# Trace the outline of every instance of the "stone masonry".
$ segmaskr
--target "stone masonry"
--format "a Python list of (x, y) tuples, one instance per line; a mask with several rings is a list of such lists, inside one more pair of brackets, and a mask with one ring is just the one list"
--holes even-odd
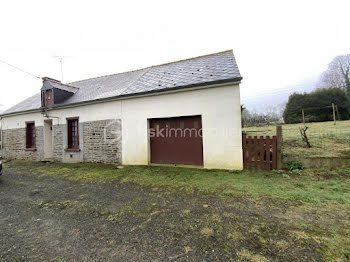
[(84, 161), (92, 162), (115, 163), (121, 163), (122, 145), (122, 140), (121, 119), (115, 120), (106, 120), (86, 122), (83, 123), (83, 140), (84, 148), (83, 153)]
[(63, 132), (65, 125), (53, 125), (52, 129), (53, 137), (53, 160), (58, 161), (62, 161), (63, 159), (64, 146), (63, 141)]
[(24, 159), (39, 160), (43, 159), (44, 155), (43, 146), (43, 128), (44, 127), (40, 126), (35, 128), (36, 132), (36, 146), (35, 150), (31, 149), (26, 149), (26, 128), (20, 128), (5, 130), (3, 130), (3, 157), (9, 159)]
[[(105, 120), (79, 123), (80, 147), (80, 152), (69, 152), (65, 151), (67, 144), (67, 125), (53, 125), (53, 161), (68, 162), (73, 160), (78, 161), (110, 163), (120, 164), (122, 160), (122, 143), (121, 136), (122, 132), (121, 127), (121, 120)], [(44, 160), (43, 127), (41, 126), (36, 127), (36, 150), (26, 149), (25, 145), (26, 141), (26, 129), (22, 128), (6, 130), (3, 130), (3, 157), (9, 159), (19, 159)]]

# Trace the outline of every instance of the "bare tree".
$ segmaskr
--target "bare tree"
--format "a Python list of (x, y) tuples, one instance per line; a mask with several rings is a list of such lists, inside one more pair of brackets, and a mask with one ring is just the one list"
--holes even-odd
[(335, 87), (342, 88), (346, 93), (350, 100), (350, 54), (346, 54), (348, 55), (341, 55), (336, 57), (329, 63), (328, 68), (321, 76), (320, 79), (320, 87)]
[(281, 122), (281, 118), (277, 113), (270, 111), (272, 112), (262, 113), (255, 113), (257, 112), (250, 113), (246, 108), (242, 113), (242, 122), (244, 123), (244, 127), (251, 126), (256, 126), (267, 125)]
[(299, 127), (300, 135), (301, 133), (302, 141), (306, 144), (308, 148), (311, 148), (311, 143), (310, 145), (309, 139), (306, 133), (306, 132), (309, 127), (307, 126), (303, 127)]

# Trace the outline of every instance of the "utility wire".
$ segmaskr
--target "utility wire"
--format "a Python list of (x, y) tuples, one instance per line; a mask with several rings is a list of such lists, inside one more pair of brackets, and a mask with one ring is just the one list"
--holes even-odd
[(11, 67), (24, 73), (39, 79), (41, 79), (41, 77), (39, 77), (31, 73), (26, 71), (11, 64), (5, 61), (1, 60), (0, 61), (1, 62)]

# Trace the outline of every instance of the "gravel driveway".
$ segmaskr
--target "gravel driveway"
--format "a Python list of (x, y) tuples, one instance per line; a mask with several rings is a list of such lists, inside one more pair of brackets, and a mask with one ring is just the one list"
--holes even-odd
[(320, 254), (316, 251), (319, 247), (315, 241), (294, 241), (286, 230), (282, 220), (277, 218), (287, 210), (282, 206), (277, 207), (275, 203), (265, 202), (263, 206), (244, 199), (222, 199), (211, 196), (170, 192), (166, 188), (144, 187), (129, 183), (85, 183), (70, 181), (60, 177), (41, 177), (37, 174), (29, 173), (22, 173), (12, 170), (5, 170), (0, 180), (0, 261), (7, 261), (163, 261), (167, 260), (178, 261), (184, 260), (209, 261), (236, 260), (247, 261), (322, 261)]

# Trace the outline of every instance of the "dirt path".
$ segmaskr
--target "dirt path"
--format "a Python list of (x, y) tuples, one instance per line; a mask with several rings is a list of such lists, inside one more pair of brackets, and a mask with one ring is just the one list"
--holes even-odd
[(282, 218), (288, 208), (283, 204), (265, 200), (258, 203), (245, 199), (233, 199), (225, 200), (210, 196), (169, 192), (165, 189), (142, 187), (127, 183), (83, 183), (71, 181), (56, 177), (40, 177), (36, 174), (18, 172), (6, 170), (0, 180), (0, 261), (37, 261), (41, 260), (58, 261), (178, 261), (188, 260), (204, 261), (324, 261), (316, 250), (320, 248), (316, 242), (290, 233), (294, 229)]

